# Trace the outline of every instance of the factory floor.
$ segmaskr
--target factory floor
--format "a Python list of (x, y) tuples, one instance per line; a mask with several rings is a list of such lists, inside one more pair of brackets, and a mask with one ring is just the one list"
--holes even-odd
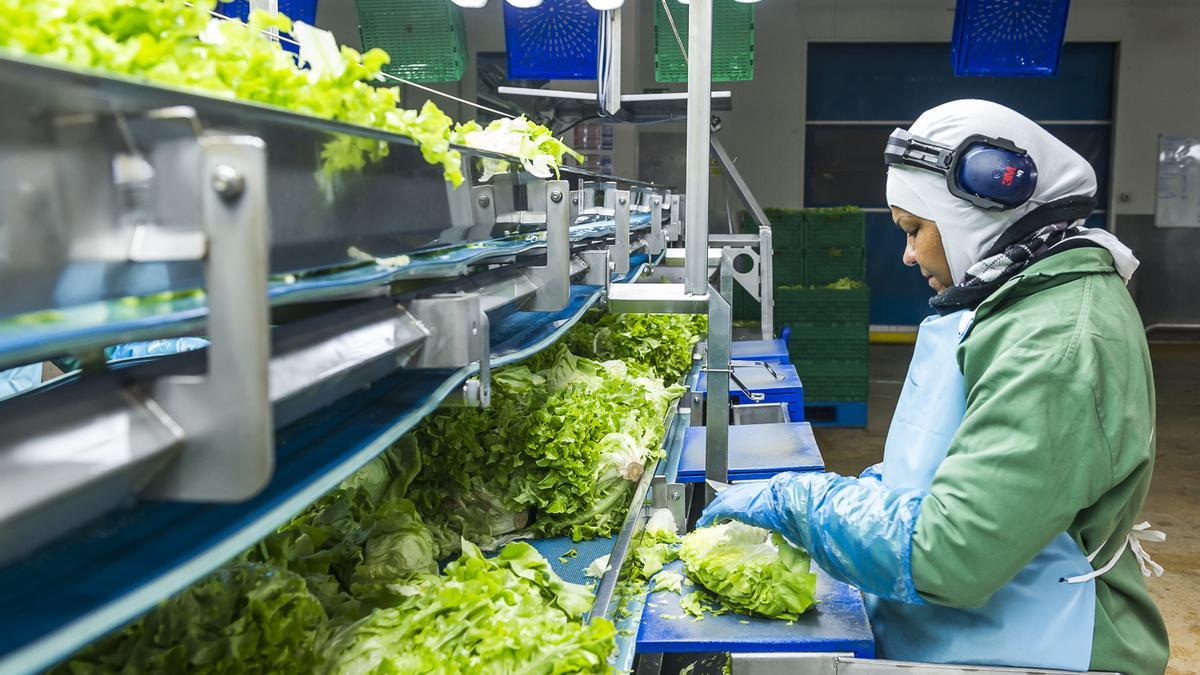
[[(1200, 673), (1200, 345), (1153, 344), (1151, 350), (1157, 389), (1157, 455), (1152, 489), (1141, 517), (1168, 535), (1165, 543), (1150, 545), (1151, 556), (1167, 570), (1162, 577), (1148, 580), (1149, 587), (1165, 618), (1171, 642), (1171, 658), (1168, 674)], [(887, 429), (905, 376), (912, 346), (878, 345), (872, 347), (868, 429), (816, 429), (816, 436), (830, 471), (856, 474), (863, 468), (881, 460)]]

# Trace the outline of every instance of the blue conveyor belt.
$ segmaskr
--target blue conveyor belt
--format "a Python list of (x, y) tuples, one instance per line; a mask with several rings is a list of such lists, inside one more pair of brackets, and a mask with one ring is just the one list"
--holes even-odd
[[(103, 346), (156, 337), (201, 333), (208, 313), (206, 296), (200, 289), (143, 298), (127, 298), (48, 310), (41, 312), (0, 319), (0, 364), (12, 365), (40, 360), (47, 344), (54, 343), (59, 355), (92, 346)], [(269, 301), (274, 306), (341, 296), (351, 292), (403, 280), (438, 278), (465, 274), (470, 266), (501, 256), (512, 256), (545, 247), (545, 232), (540, 232), (413, 252), (405, 265), (393, 260), (382, 264), (368, 263), (336, 270), (314, 270), (271, 278), (268, 288)], [(571, 231), (572, 241), (585, 241), (612, 234), (615, 228), (612, 219), (576, 224)], [(636, 214), (630, 218), (635, 230), (649, 227), (649, 214)], [(631, 270), (647, 258), (642, 255), (631, 257)]]
[[(89, 642), (132, 619), (257, 542), (378, 455), (435, 408), (473, 372), (474, 368), (406, 370), (396, 372), (276, 432), (276, 471), (263, 491), (246, 502), (223, 504), (141, 502), (124, 511), (109, 514), (22, 559), (0, 567), (0, 607), (22, 609), (0, 613), (0, 673), (39, 672)], [(557, 340), (599, 298), (599, 287), (573, 286), (570, 304), (560, 312), (517, 312), (491, 324), (495, 365), (522, 359)], [(634, 279), (647, 259), (642, 255), (633, 258), (630, 273), (621, 280)], [(565, 566), (569, 579), (577, 579), (571, 569), (589, 559)]]

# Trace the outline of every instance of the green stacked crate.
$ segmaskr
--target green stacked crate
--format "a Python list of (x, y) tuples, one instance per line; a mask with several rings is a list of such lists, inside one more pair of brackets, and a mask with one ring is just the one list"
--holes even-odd
[(822, 286), (843, 280), (862, 281), (865, 276), (865, 257), (863, 248), (848, 248), (833, 247), (829, 248), (809, 248), (804, 251), (804, 281), (809, 286)]
[(848, 288), (828, 288), (784, 287), (776, 291), (775, 322), (778, 327), (788, 326), (791, 332), (788, 342), (789, 354), (804, 386), (806, 400), (816, 402), (865, 401), (868, 376), (868, 325), (869, 291), (866, 287)]
[[(754, 5), (734, 0), (714, 0), (712, 10), (711, 68), (713, 81), (747, 81), (753, 79), (754, 63)], [(665, 3), (655, 2), (655, 77), (658, 82), (687, 82), (688, 67), (676, 36), (676, 30), (685, 49), (688, 42), (688, 6), (672, 0)]]
[(862, 282), (865, 278), (865, 225), (862, 210), (853, 207), (830, 209), (809, 209), (804, 211), (805, 283), (811, 286), (821, 286), (844, 279)]
[(468, 54), (461, 8), (449, 2), (431, 2), (427, 0), (356, 0), (359, 22), (360, 35), (364, 50), (379, 47), (389, 54), (390, 62), (382, 68), (385, 73), (417, 82), (444, 82), (461, 80), (464, 73)]

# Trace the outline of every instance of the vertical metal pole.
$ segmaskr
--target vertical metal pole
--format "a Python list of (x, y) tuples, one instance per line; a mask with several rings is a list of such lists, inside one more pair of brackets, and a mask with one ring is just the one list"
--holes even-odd
[(762, 339), (769, 340), (774, 338), (773, 314), (774, 294), (773, 269), (773, 234), (770, 226), (759, 226), (759, 274), (760, 286), (759, 291), (761, 310), (761, 329)]
[[(733, 256), (726, 250), (722, 256), (720, 268), (720, 290), (710, 289), (708, 296), (709, 326), (707, 349), (707, 365), (705, 478), (723, 483), (728, 481), (730, 351), (732, 338), (732, 323), (730, 299), (732, 295)], [(705, 504), (710, 503), (716, 492), (706, 482), (705, 489)]]
[(709, 290), (707, 281), (709, 162), (710, 153), (712, 0), (693, 0), (689, 6), (688, 81), (686, 152), (685, 257), (685, 293), (701, 296)]

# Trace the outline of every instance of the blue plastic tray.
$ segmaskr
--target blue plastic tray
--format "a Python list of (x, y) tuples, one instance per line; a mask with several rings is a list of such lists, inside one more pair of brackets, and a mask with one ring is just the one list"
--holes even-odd
[(756, 340), (736, 341), (731, 344), (731, 360), (758, 361), (775, 364), (789, 364), (789, 356), (786, 341), (782, 339), (773, 339), (771, 340)]
[(1057, 77), (1069, 8), (1069, 0), (958, 0), (953, 30), (952, 55), (955, 76)]
[[(860, 658), (874, 658), (874, 642), (861, 594), (858, 590), (831, 578), (818, 568), (817, 572), (816, 605), (793, 622), (766, 619), (731, 612), (717, 616), (706, 614), (704, 619), (696, 621), (680, 609), (679, 604), (683, 596), (669, 591), (654, 591), (648, 597), (637, 639), (639, 653), (695, 652), (729, 652), (744, 653), (767, 652), (834, 652), (851, 653)], [(683, 563), (677, 560), (665, 569), (682, 573)], [(694, 587), (684, 583), (684, 595), (692, 592)], [(665, 620), (664, 616), (679, 617)]]
[[(765, 479), (785, 471), (823, 471), (825, 466), (810, 426), (807, 422), (739, 425), (729, 426), (729, 481)], [(706, 427), (687, 427), (677, 473), (677, 481), (684, 483), (703, 482), (705, 472)]]
[(584, 0), (545, 0), (540, 6), (523, 10), (504, 2), (504, 17), (509, 79), (595, 79), (597, 75), (599, 13)]
[[(769, 368), (749, 362), (733, 361), (734, 372), (743, 385), (752, 392), (764, 394), (764, 399), (760, 403), (788, 402), (789, 417), (792, 422), (804, 422), (804, 405), (803, 388), (795, 368), (788, 364), (773, 364)], [(730, 379), (730, 400), (735, 404), (753, 403)], [(694, 391), (702, 394), (706, 392), (707, 380), (706, 373), (701, 372)]]

